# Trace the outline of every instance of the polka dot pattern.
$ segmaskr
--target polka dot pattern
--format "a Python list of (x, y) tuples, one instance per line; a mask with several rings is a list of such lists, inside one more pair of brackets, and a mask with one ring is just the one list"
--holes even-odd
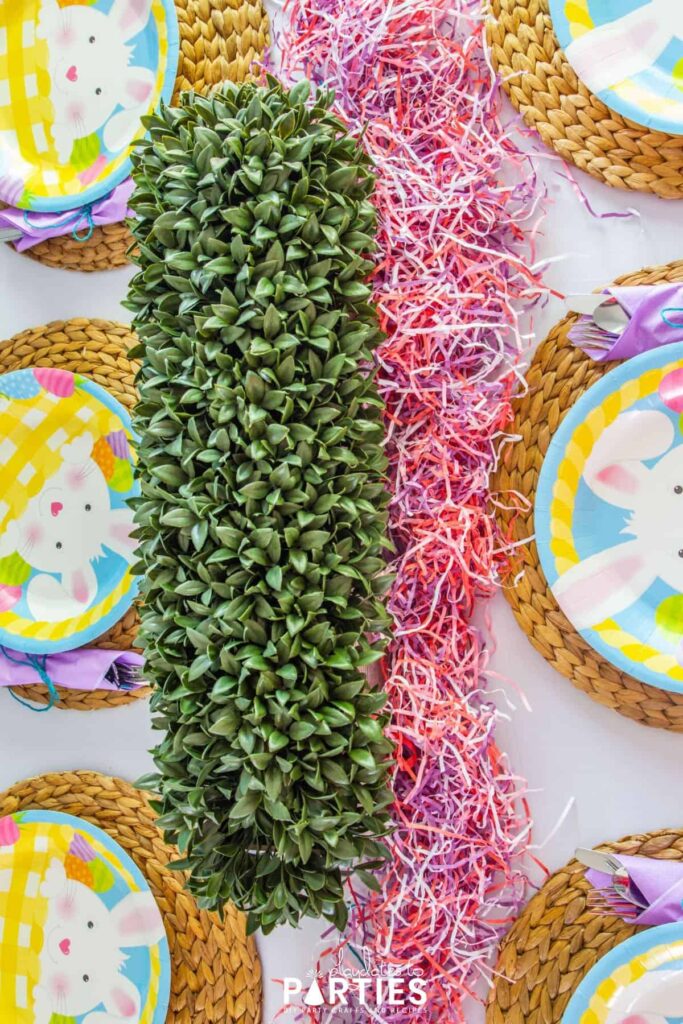
[(40, 392), (41, 388), (32, 371), (29, 369), (11, 372), (0, 376), (0, 393), (10, 399), (21, 400), (26, 400), (35, 398)]

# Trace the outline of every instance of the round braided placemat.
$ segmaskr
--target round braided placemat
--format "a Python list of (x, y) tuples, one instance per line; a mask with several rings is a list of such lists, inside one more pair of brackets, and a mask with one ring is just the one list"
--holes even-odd
[[(542, 571), (535, 540), (528, 540), (534, 533), (533, 507), (540, 469), (551, 439), (566, 413), (586, 390), (613, 367), (614, 363), (595, 363), (567, 339), (567, 332), (578, 317), (570, 315), (555, 326), (536, 352), (526, 377), (528, 388), (513, 404), (514, 420), (509, 433), (518, 439), (501, 450), (499, 466), (491, 486), (497, 494), (496, 516), (503, 532), (510, 541), (518, 544), (504, 591), (518, 621), (533, 645), (545, 659), (577, 687), (597, 701), (638, 722), (679, 732), (683, 731), (683, 695), (664, 691), (640, 682), (621, 672), (601, 657), (575, 630), (559, 608)], [(666, 266), (649, 268), (619, 279), (618, 284), (639, 285), (670, 281), (683, 282), (683, 260)]]
[(172, 963), (171, 995), (166, 1024), (258, 1024), (261, 1017), (262, 988), (260, 963), (254, 939), (246, 934), (246, 918), (231, 905), (226, 906), (223, 920), (198, 908), (195, 901), (183, 888), (183, 875), (168, 868), (168, 863), (178, 858), (178, 851), (164, 842), (146, 796), (127, 782), (90, 771), (77, 771), (44, 775), (19, 783), (0, 795), (0, 816), (28, 809), (54, 810), (81, 817), (109, 834), (130, 856), (145, 876), (164, 919)]
[[(44, 326), (27, 330), (0, 344), (0, 373), (36, 366), (60, 368), (87, 376), (108, 390), (129, 410), (135, 405), (137, 394), (134, 382), (138, 364), (128, 358), (128, 350), (138, 341), (128, 326), (104, 320), (73, 319), (66, 321), (56, 321)], [(76, 710), (93, 710), (119, 706), (148, 695), (150, 688), (142, 687), (132, 691), (81, 691), (58, 687), (60, 701), (54, 706)], [(109, 649), (130, 649), (134, 647), (138, 625), (137, 613), (134, 608), (128, 611), (117, 624), (90, 646)], [(42, 704), (48, 701), (47, 687), (32, 685), (19, 689), (23, 698)]]
[(651, 130), (626, 119), (612, 111), (586, 88), (570, 66), (554, 35), (547, 0), (490, 0), (491, 12), (488, 33), (494, 65), (511, 100), (526, 122), (538, 132), (542, 140), (564, 159), (612, 186), (653, 193), (668, 198), (683, 198), (683, 138)]
[[(616, 916), (604, 916), (587, 907), (587, 898), (590, 888), (584, 877), (584, 868), (574, 860), (550, 878), (528, 904), (503, 941), (487, 1009), (486, 1024), (560, 1024), (571, 996), (585, 975), (605, 954), (639, 930)], [(630, 837), (617, 842), (600, 846), (600, 850), (626, 855), (638, 855), (666, 860), (683, 860), (683, 830), (671, 830)]]
[[(177, 102), (180, 91), (192, 89), (204, 93), (223, 80), (242, 81), (247, 78), (252, 63), (262, 60), (269, 42), (269, 22), (261, 0), (175, 0), (180, 36), (180, 57), (173, 102)], [(49, 239), (28, 250), (24, 254), (51, 267), (90, 272), (121, 267), (128, 263), (127, 253), (134, 240), (124, 222), (95, 228), (88, 241), (79, 241), (68, 235)]]

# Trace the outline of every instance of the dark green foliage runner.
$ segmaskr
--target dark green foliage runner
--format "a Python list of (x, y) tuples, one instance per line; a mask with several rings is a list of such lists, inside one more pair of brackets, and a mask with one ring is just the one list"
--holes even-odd
[(383, 855), (390, 799), (387, 781), (392, 746), (384, 737), (383, 699), (358, 669), (380, 658), (384, 640), (368, 642), (367, 634), (386, 635), (389, 623), (382, 597), (388, 583), (382, 552), (387, 546), (382, 407), (366, 364), (381, 336), (365, 279), (374, 242), (373, 176), (362, 149), (330, 112), (331, 95), (322, 92), (307, 109), (308, 84), (297, 85), (289, 94), (272, 78), (266, 87), (228, 85), (211, 99), (190, 95), (146, 120), (150, 135), (134, 156), (137, 265), (127, 305), (134, 311), (143, 364), (136, 416), (143, 497), (137, 502), (144, 603), (141, 637), (152, 682), (155, 725), (165, 736), (153, 752), (158, 774), (145, 781), (160, 792), (161, 823), (191, 871), (190, 887), (203, 907), (218, 908), (228, 899), (250, 912), (250, 929), (297, 921), (302, 914), (323, 915), (343, 926), (346, 916), (342, 883), (353, 867), (374, 866)]

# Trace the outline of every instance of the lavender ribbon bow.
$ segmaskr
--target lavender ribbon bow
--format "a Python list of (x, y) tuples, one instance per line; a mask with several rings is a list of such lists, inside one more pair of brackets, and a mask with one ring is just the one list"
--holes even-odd
[(606, 907), (619, 916), (623, 916), (631, 923), (641, 926), (653, 926), (671, 923), (683, 920), (683, 863), (649, 858), (612, 855), (627, 872), (631, 885), (644, 905), (643, 909), (634, 914), (622, 912), (624, 901), (615, 891), (611, 876), (593, 869), (586, 871), (586, 878), (605, 900)]
[[(683, 284), (666, 284), (650, 286), (615, 286), (604, 289), (603, 295), (614, 297), (630, 318), (630, 322), (621, 335), (600, 331), (590, 317), (582, 317), (571, 329), (568, 335), (571, 341), (585, 352), (589, 357), (598, 362), (628, 359), (643, 352), (674, 342), (683, 340)], [(603, 340), (599, 348), (592, 342), (597, 330)]]
[(18, 251), (24, 251), (51, 237), (58, 237), (70, 234), (78, 241), (86, 241), (93, 235), (94, 227), (119, 222), (134, 212), (127, 206), (134, 188), (132, 179), (128, 178), (107, 195), (93, 203), (60, 214), (50, 213), (40, 213), (9, 207), (0, 210), (0, 228), (9, 228), (21, 232), (22, 237), (12, 242)]

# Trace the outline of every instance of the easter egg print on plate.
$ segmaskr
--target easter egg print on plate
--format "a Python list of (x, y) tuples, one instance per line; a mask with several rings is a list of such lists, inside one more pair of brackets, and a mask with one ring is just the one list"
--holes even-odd
[(122, 848), (102, 830), (84, 820), (54, 811), (31, 810), (0, 818), (0, 1021), (16, 1024), (106, 1024), (124, 1020), (142, 1024), (164, 1024), (170, 991), (170, 957), (162, 917), (144, 876)]
[(683, 923), (675, 923), (645, 930), (615, 947), (592, 968), (576, 990), (562, 1018), (562, 1024), (679, 1024), (683, 1018)]
[(683, 343), (676, 343), (642, 354), (618, 366), (582, 395), (561, 423), (550, 444), (540, 474), (535, 505), (535, 531), (542, 568), (561, 609), (577, 630), (604, 658), (634, 678), (666, 690), (683, 693)]
[(115, 623), (130, 606), (137, 591), (137, 582), (130, 572), (136, 545), (131, 535), (135, 524), (127, 501), (140, 492), (134, 476), (131, 423), (127, 412), (110, 394), (94, 382), (60, 369), (36, 367), (0, 375), (0, 645), (28, 653), (47, 654), (76, 648), (98, 637)]
[(679, 0), (550, 0), (550, 10), (556, 35), (578, 77), (613, 110), (642, 125), (673, 134), (683, 134), (683, 3)]
[(173, 94), (178, 58), (178, 23), (173, 0), (14, 0), (0, 3), (0, 200), (9, 205), (42, 212), (72, 210), (101, 198), (127, 177), (130, 171), (129, 146), (145, 132), (140, 119)]

